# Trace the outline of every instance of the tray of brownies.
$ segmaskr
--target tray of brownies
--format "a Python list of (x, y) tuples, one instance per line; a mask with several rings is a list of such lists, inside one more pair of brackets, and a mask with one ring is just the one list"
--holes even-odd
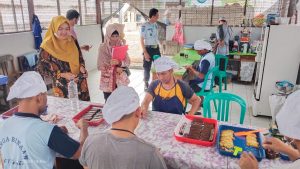
[(217, 124), (217, 120), (213, 119), (205, 118), (198, 116), (188, 115), (184, 115), (186, 116), (182, 116), (182, 118), (177, 125), (174, 131), (174, 137), (179, 141), (188, 143), (201, 145), (206, 146), (212, 146), (215, 144), (217, 133), (218, 126)]
[(92, 126), (98, 126), (104, 119), (103, 120), (102, 108), (104, 107), (97, 105), (90, 105), (84, 109), (76, 115), (73, 118), (73, 120), (76, 124), (78, 120), (83, 119), (87, 120), (89, 125)]

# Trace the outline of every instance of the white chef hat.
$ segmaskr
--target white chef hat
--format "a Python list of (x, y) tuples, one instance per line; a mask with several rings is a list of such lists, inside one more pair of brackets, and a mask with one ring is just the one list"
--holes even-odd
[(155, 60), (154, 61), (154, 66), (157, 73), (158, 73), (172, 69), (177, 69), (178, 67), (177, 63), (173, 60), (168, 57), (163, 56)]
[(120, 86), (114, 91), (112, 93), (107, 100), (103, 108), (103, 115), (104, 119), (107, 123), (111, 124), (117, 121), (118, 121), (125, 115), (131, 114), (133, 112), (140, 106), (140, 102), (139, 97), (137, 93), (132, 87), (124, 86)]
[(7, 100), (10, 100), (16, 98), (22, 99), (31, 97), (36, 96), (41, 93), (47, 92), (47, 88), (40, 74), (34, 71), (27, 71), (29, 72), (24, 72), (16, 81), (11, 87), (8, 95)]
[(299, 102), (300, 98), (300, 90), (298, 90), (290, 95), (286, 100), (283, 106), (279, 112), (276, 117), (276, 119), (280, 133), (288, 137), (295, 139), (300, 140), (300, 129), (299, 131), (300, 125), (300, 106)]
[(197, 40), (194, 44), (194, 49), (197, 50), (204, 50), (204, 49), (208, 50), (212, 50), (212, 48), (211, 44), (207, 42), (204, 40)]

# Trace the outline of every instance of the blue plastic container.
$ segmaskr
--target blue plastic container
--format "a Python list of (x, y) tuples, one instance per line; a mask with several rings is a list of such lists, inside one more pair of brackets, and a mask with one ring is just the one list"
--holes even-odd
[[(242, 151), (250, 152), (256, 157), (258, 161), (260, 161), (264, 158), (266, 157), (265, 151), (262, 146), (262, 139), (260, 134), (258, 133), (256, 133), (258, 142), (259, 142), (259, 148), (251, 147), (250, 147), (246, 145), (246, 137), (244, 136), (239, 137), (235, 136), (233, 141), (235, 146), (241, 147), (244, 150)], [(240, 152), (235, 156), (234, 157), (233, 152), (228, 152), (222, 149), (219, 144), (220, 140), (221, 132), (224, 130), (233, 130), (234, 132), (245, 131), (249, 131), (253, 129), (242, 128), (234, 126), (222, 125), (219, 126), (219, 127), (217, 139), (217, 146), (218, 152), (222, 155), (228, 156), (236, 158), (240, 158), (242, 152)]]
[(0, 85), (6, 85), (8, 81), (8, 77), (3, 75), (0, 75)]

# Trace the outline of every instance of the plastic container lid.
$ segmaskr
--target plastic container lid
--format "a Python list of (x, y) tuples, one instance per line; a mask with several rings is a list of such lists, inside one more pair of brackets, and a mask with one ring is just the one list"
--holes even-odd
[(8, 77), (4, 75), (0, 75), (0, 85), (2, 85), (7, 84), (8, 80)]

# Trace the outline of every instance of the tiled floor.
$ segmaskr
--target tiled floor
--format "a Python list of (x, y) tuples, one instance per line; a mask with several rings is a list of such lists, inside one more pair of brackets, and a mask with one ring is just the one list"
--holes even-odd
[[(244, 124), (259, 127), (269, 127), (270, 121), (271, 123), (271, 118), (258, 116), (259, 117), (256, 117), (252, 116), (252, 104), (251, 99), (253, 91), (253, 86), (251, 85), (240, 84), (234, 83), (230, 83), (226, 92), (232, 93), (237, 95), (245, 99), (247, 103), (247, 107)], [(93, 70), (89, 72), (89, 74), (88, 83), (92, 102), (104, 103), (103, 93), (99, 90), (99, 83), (100, 75), (99, 71), (95, 70)], [(129, 85), (135, 89), (138, 93), (140, 97), (141, 101), (142, 101), (145, 95), (145, 93), (143, 89), (144, 85), (143, 80), (143, 70), (133, 69), (131, 69), (130, 81), (131, 81)], [(230, 110), (231, 113), (230, 118), (230, 122), (235, 123), (239, 123), (239, 113), (240, 109), (238, 105), (236, 104), (232, 104)], [(213, 116), (216, 116), (216, 113), (213, 113)]]

